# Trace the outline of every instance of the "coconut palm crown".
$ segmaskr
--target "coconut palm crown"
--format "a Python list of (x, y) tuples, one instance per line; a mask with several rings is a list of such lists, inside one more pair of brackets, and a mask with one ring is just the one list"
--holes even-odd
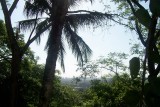
[[(104, 23), (105, 23), (106, 19), (112, 19), (114, 15), (112, 14), (102, 13), (94, 11), (93, 12), (84, 10), (70, 11), (68, 10), (71, 9), (71, 8), (76, 6), (82, 1), (87, 1), (85, 0), (67, 0), (66, 1), (70, 2), (68, 4), (67, 12), (65, 16), (63, 28), (63, 35), (61, 38), (61, 42), (59, 50), (59, 57), (61, 60), (62, 69), (64, 66), (63, 60), (65, 51), (64, 49), (63, 40), (66, 39), (70, 49), (72, 50), (72, 52), (76, 57), (79, 64), (83, 65), (83, 61), (87, 61), (90, 56), (92, 52), (90, 48), (89, 47), (77, 33), (79, 27), (81, 27), (91, 25), (100, 25)], [(26, 16), (29, 17), (33, 18), (34, 19), (32, 19), (20, 21), (20, 28), (24, 30), (29, 29), (33, 29), (35, 22), (37, 23), (36, 30), (37, 36), (37, 42), (40, 43), (42, 33), (43, 33), (46, 31), (51, 31), (52, 24), (51, 15), (55, 16), (57, 13), (55, 12), (59, 12), (60, 14), (60, 9), (56, 11), (56, 9), (52, 14), (52, 1), (58, 8), (57, 4), (61, 2), (66, 0), (27, 0), (26, 2), (24, 11)], [(37, 17), (37, 15), (41, 15), (40, 16), (44, 15), (49, 17), (38, 18), (34, 18), (33, 17)], [(48, 37), (48, 41), (46, 45), (46, 49), (48, 49), (49, 43), (49, 38), (51, 37)]]
[[(52, 87), (55, 74), (56, 63), (58, 58), (60, 59), (62, 68), (64, 69), (64, 55), (65, 51), (64, 44), (64, 40), (66, 40), (70, 49), (72, 50), (72, 52), (75, 56), (80, 65), (83, 65), (83, 62), (88, 60), (88, 59), (91, 55), (92, 51), (89, 47), (77, 33), (79, 27), (81, 27), (91, 25), (99, 25), (103, 24), (106, 20), (107, 19), (112, 19), (113, 15), (112, 14), (102, 13), (94, 11), (79, 10), (77, 11), (70, 11), (72, 7), (79, 5), (77, 4), (83, 1), (88, 1), (86, 0), (27, 0), (25, 5), (24, 12), (27, 17), (31, 18), (31, 19), (20, 21), (20, 29), (25, 30), (32, 29), (33, 33), (35, 29), (35, 31), (37, 42), (40, 43), (40, 37), (45, 31), (49, 31), (48, 41), (47, 41), (46, 45), (46, 49), (48, 50), (43, 80), (42, 86), (42, 90), (40, 96), (40, 102), (39, 107), (48, 107), (49, 105), (49, 100), (51, 96)], [(46, 16), (47, 17), (42, 17), (42, 16)], [(92, 0), (88, 0), (91, 1), (92, 3)]]

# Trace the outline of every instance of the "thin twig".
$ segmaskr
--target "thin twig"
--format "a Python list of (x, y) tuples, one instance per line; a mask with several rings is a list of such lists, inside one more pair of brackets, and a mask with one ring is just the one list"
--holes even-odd
[(144, 99), (145, 101), (144, 96), (144, 85), (145, 81), (146, 67), (146, 63), (147, 55), (145, 55), (143, 63), (143, 67), (142, 80), (142, 86), (141, 84), (142, 92), (141, 90), (142, 94), (142, 97), (141, 95), (142, 99), (141, 107), (144, 107), (142, 106), (146, 104), (145, 103)]
[(142, 44), (143, 44), (145, 48), (146, 46), (146, 40), (145, 42), (142, 34), (138, 26), (138, 22), (136, 21), (135, 20), (136, 29), (140, 39)]
[(146, 9), (136, 0), (130, 0), (140, 8)]
[(125, 24), (115, 20), (115, 19), (112, 18), (111, 20), (121, 25), (123, 25), (130, 28), (131, 30), (135, 30), (136, 32), (135, 28), (132, 27), (127, 24)]

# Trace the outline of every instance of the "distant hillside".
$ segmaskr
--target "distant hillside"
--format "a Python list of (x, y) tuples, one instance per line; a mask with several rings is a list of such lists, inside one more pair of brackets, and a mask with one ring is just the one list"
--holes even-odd
[(87, 88), (91, 85), (90, 84), (91, 79), (86, 79), (81, 81), (76, 84), (76, 82), (72, 79), (74, 78), (62, 78), (61, 81), (62, 84), (69, 85), (74, 87), (78, 87)]
[[(85, 89), (91, 86), (91, 82), (90, 84), (91, 80), (95, 80), (93, 79), (87, 78), (86, 79), (82, 79), (80, 82), (76, 83), (77, 82), (72, 79), (74, 78), (61, 78), (61, 83), (65, 85), (69, 85), (72, 86), (77, 89)], [(112, 79), (111, 78), (107, 78), (107, 80), (109, 83)], [(99, 79), (100, 78), (96, 78), (94, 79)]]

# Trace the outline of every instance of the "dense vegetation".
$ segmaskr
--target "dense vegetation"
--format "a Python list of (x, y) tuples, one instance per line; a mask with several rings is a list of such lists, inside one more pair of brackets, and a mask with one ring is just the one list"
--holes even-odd
[[(5, 18), (0, 20), (0, 100), (0, 106), (5, 107), (159, 107), (160, 103), (160, 80), (159, 76), (160, 66), (160, 54), (159, 43), (160, 31), (159, 27), (160, 7), (160, 0), (110, 0), (116, 4), (119, 11), (115, 14), (108, 11), (104, 13), (95, 11), (81, 10), (74, 11), (71, 7), (79, 6), (78, 5), (82, 0), (25, 0), (24, 13), (28, 20), (23, 19), (19, 21), (17, 28), (12, 25), (12, 20), (11, 16), (15, 9), (19, 0), (10, 1), (8, 0), (1, 0), (0, 2), (4, 17)], [(98, 26), (106, 26), (106, 21), (110, 20), (117, 24), (124, 26), (128, 29), (136, 32), (138, 36), (143, 48), (139, 48), (139, 45), (135, 44), (132, 47), (132, 52), (130, 56), (139, 56), (131, 58), (128, 66), (123, 61), (127, 59), (128, 55), (124, 53), (109, 53), (108, 56), (99, 58), (95, 61), (88, 61), (92, 51), (90, 48), (78, 34), (78, 28), (85, 26), (92, 26), (96, 28)], [(57, 74), (61, 71), (55, 69), (57, 60), (60, 59), (61, 65), (65, 72), (64, 61), (64, 55), (65, 51), (64, 44), (64, 40), (66, 40), (73, 54), (76, 58), (79, 64), (77, 70), (81, 71), (80, 77), (76, 77), (68, 84), (62, 83), (62, 78)], [(48, 32), (47, 34), (48, 40), (46, 44), (47, 56), (45, 65), (38, 64), (38, 58), (30, 48), (30, 44), (36, 40), (40, 44), (41, 36), (44, 32)], [(109, 72), (109, 74), (96, 79), (94, 76), (103, 71)], [(23, 34), (24, 30), (30, 33), (26, 42), (24, 40), (25, 35)], [(93, 3), (95, 0), (84, 0), (84, 2), (89, 2)], [(106, 6), (105, 1), (101, 0), (99, 2)], [(85, 81), (89, 77), (91, 78), (89, 83)]]

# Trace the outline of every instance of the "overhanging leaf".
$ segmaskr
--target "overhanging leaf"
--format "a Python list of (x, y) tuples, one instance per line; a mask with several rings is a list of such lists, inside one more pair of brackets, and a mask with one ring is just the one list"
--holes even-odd
[(151, 18), (147, 10), (142, 8), (138, 9), (135, 13), (137, 20), (138, 18), (139, 23), (140, 23), (146, 27), (149, 28)]
[(140, 68), (140, 61), (138, 57), (134, 57), (130, 60), (129, 64), (130, 62), (130, 67), (129, 65), (130, 70), (130, 74), (132, 78), (132, 79), (136, 78), (139, 72)]

